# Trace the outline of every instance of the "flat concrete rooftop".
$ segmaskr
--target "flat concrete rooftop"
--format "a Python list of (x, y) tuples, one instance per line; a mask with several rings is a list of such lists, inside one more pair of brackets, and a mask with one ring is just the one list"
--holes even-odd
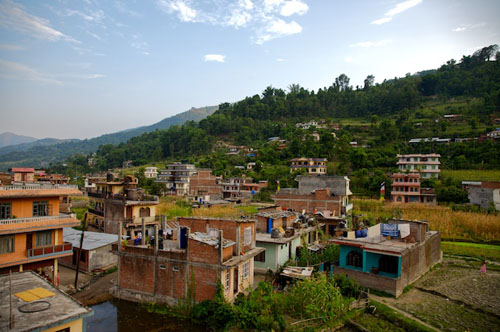
[[(26, 272), (18, 272), (12, 274), (12, 297), (14, 321), (14, 328), (9, 330), (9, 275), (0, 275), (0, 331), (19, 331), (44, 330), (74, 320), (84, 317), (93, 315), (93, 311), (89, 308), (85, 307), (68, 295), (54, 287), (35, 273), (30, 271)], [(30, 302), (26, 302), (15, 296), (14, 294), (39, 287), (54, 293), (55, 295)], [(31, 313), (24, 313), (19, 310), (20, 307), (27, 304), (25, 307), (42, 307), (42, 305), (32, 304), (39, 301), (45, 301), (49, 303), (49, 307), (45, 310)]]

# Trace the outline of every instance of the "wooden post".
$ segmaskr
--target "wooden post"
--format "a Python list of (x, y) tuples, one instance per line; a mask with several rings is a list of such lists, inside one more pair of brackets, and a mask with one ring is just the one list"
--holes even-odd
[(86, 228), (87, 224), (87, 213), (85, 213), (83, 222), (82, 226), (82, 230), (80, 242), (80, 247), (78, 251), (77, 264), (76, 269), (75, 280), (74, 287), (76, 291), (77, 289), (78, 277), (79, 273), (79, 269), (81, 256), (84, 238), (84, 232)]

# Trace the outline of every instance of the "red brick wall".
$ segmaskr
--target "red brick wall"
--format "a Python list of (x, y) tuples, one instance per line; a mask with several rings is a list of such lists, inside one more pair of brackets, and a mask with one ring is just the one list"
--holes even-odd
[(222, 195), (222, 184), (216, 184), (216, 177), (210, 173), (212, 171), (204, 170), (198, 170), (198, 173), (190, 177), (190, 195), (196, 195), (202, 192), (209, 195)]
[[(189, 253), (188, 258), (191, 261), (195, 262), (199, 262), (213, 264), (218, 264), (218, 249), (210, 245), (197, 241), (198, 240), (189, 239), (188, 248)], [(232, 248), (230, 248), (232, 252)]]
[[(218, 273), (216, 269), (205, 268), (198, 266), (191, 266), (191, 270), (192, 270), (194, 274), (195, 284), (195, 298), (197, 302), (205, 300), (213, 299), (216, 293), (216, 287), (218, 279)], [(188, 280), (191, 280), (191, 272), (189, 272)]]
[(323, 190), (316, 190), (315, 194), (305, 195), (293, 195), (277, 194), (271, 197), (276, 204), (282, 207), (282, 209), (296, 211), (300, 212), (304, 210), (308, 213), (313, 213), (315, 209), (319, 211), (330, 210), (333, 216), (341, 216), (341, 205), (342, 201), (341, 197), (335, 196), (337, 197), (330, 196), (327, 189)]

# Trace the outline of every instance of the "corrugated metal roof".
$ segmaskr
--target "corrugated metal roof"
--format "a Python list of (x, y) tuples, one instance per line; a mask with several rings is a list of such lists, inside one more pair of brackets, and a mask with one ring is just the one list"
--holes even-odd
[[(118, 235), (114, 234), (103, 233), (86, 231), (84, 235), (83, 250), (91, 250), (99, 248), (113, 243), (118, 241)], [(64, 241), (72, 243), (73, 247), (79, 248), (80, 246), (81, 231), (71, 228), (67, 227), (63, 229), (63, 237)]]

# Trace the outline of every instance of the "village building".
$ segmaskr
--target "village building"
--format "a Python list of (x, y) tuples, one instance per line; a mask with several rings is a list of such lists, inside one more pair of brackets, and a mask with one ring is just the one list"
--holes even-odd
[(253, 179), (249, 178), (229, 178), (225, 179), (222, 179), (222, 197), (229, 200), (248, 199), (254, 195), (260, 192), (260, 190), (267, 187), (268, 183), (267, 181), (260, 181), (256, 183), (253, 182)]
[(352, 194), (349, 188), (350, 181), (348, 177), (338, 176), (298, 176), (294, 179), (298, 182), (298, 188), (283, 188), (271, 196), (275, 204), (281, 206), (282, 210), (301, 211), (305, 213), (315, 213), (319, 211), (330, 211), (332, 216), (340, 216), (349, 214), (352, 209), (352, 203), (349, 203), (349, 198)]
[(433, 188), (421, 188), (420, 173), (394, 173), (392, 176), (391, 202), (396, 203), (414, 203), (437, 204), (437, 200)]
[[(91, 309), (83, 306), (77, 301), (65, 293), (61, 291), (33, 272), (20, 272), (12, 273), (11, 277), (8, 275), (0, 275), (0, 326), (0, 331), (44, 331), (48, 332), (61, 331), (82, 332), (86, 331), (87, 319), (95, 313)], [(12, 291), (8, 290), (12, 283)], [(9, 306), (12, 302), (12, 308)], [(11, 291), (12, 297), (9, 296)]]
[(401, 172), (415, 172), (420, 173), (422, 179), (435, 178), (439, 178), (440, 168), (439, 169), (440, 161), (439, 162), (440, 154), (407, 154), (403, 155), (399, 154), (397, 156), (398, 159), (397, 166)]
[(44, 174), (40, 174), (37, 178), (37, 182), (49, 183), (54, 184), (69, 184), (70, 178), (67, 176), (60, 174), (50, 174), (42, 173)]
[(186, 196), (189, 194), (190, 184), (190, 178), (196, 171), (195, 165), (189, 164), (184, 164), (179, 162), (175, 162), (175, 163), (167, 165), (167, 169), (160, 170), (156, 182), (165, 184), (167, 188), (168, 194), (176, 195), (181, 196)]
[(483, 209), (487, 210), (493, 207), (498, 211), (500, 211), (500, 182), (467, 182), (463, 181), (462, 184), (465, 188), (468, 194), (468, 197), (471, 204), (481, 207)]
[(298, 250), (304, 246), (318, 242), (320, 238), (319, 234), (319, 230), (322, 225), (316, 224), (312, 218), (309, 222), (297, 212), (283, 211), (278, 206), (273, 210), (261, 211), (256, 214), (257, 222), (257, 232), (256, 239), (258, 247), (267, 249), (255, 257), (255, 272), (264, 273), (270, 270), (275, 272), (287, 262), (295, 259), (298, 255)]
[(158, 171), (157, 167), (146, 167), (144, 172), (144, 176), (147, 178), (149, 178), (156, 179), (158, 176)]
[(328, 210), (318, 211), (314, 214), (314, 217), (318, 223), (324, 225), (322, 228), (325, 235), (331, 237), (342, 235), (346, 228), (345, 228), (348, 223), (347, 219), (345, 217), (341, 217), (332, 215), (332, 212)]
[(80, 222), (75, 215), (59, 213), (60, 196), (82, 195), (75, 185), (27, 184), (22, 185), (0, 186), (0, 274), (7, 273), (11, 271), (36, 270), (41, 272), (43, 268), (50, 268), (52, 272), (51, 278), (57, 285), (58, 264), (60, 258), (72, 255), (72, 245), (63, 241), (63, 228), (79, 226)]
[(35, 182), (35, 172), (34, 168), (18, 167), (14, 168), (10, 168), (9, 171), (12, 175), (12, 181), (15, 182)]
[(429, 231), (427, 221), (390, 220), (386, 223), (376, 225), (361, 231), (348, 232), (347, 237), (338, 237), (329, 241), (340, 246), (340, 255), (339, 266), (334, 266), (334, 274), (343, 274), (358, 281), (361, 286), (375, 289), (386, 292), (397, 297), (402, 294), (405, 287), (414, 282), (425, 273), (434, 265), (442, 260), (442, 253), (440, 247), (441, 240), (439, 231)]
[(159, 219), (156, 214), (156, 209), (159, 202), (159, 196), (147, 195), (143, 189), (137, 188), (138, 181), (135, 177), (130, 175), (121, 180), (114, 180), (111, 174), (105, 182), (96, 182), (96, 190), (92, 190), (87, 193), (90, 199), (89, 218), (89, 224), (101, 231), (112, 234), (118, 234), (119, 228), (119, 221), (124, 223), (123, 235), (133, 238), (140, 232), (142, 232), (142, 223), (144, 222), (146, 226), (146, 236), (153, 232), (154, 225), (158, 223)]
[(10, 173), (4, 172), (0, 172), (0, 185), (11, 185), (12, 183), (12, 175)]
[(191, 175), (189, 181), (189, 196), (197, 202), (201, 204), (205, 202), (209, 202), (212, 200), (220, 198), (222, 195), (222, 177), (214, 176), (210, 169), (196, 169), (196, 172)]
[(227, 219), (189, 218), (178, 218), (177, 240), (163, 239), (161, 250), (155, 241), (153, 248), (146, 246), (123, 246), (115, 245), (113, 250), (118, 256), (118, 281), (117, 286), (113, 288), (112, 293), (116, 297), (137, 302), (154, 302), (174, 304), (180, 299), (189, 298), (189, 294), (195, 293), (193, 300), (198, 302), (215, 298), (217, 283), (221, 282), (225, 298), (230, 301), (234, 300), (237, 295), (253, 285), (254, 267), (254, 257), (265, 249), (256, 247), (256, 220), (244, 219), (235, 220)]
[(305, 169), (309, 175), (326, 175), (327, 171), (327, 165), (326, 167), (327, 159), (325, 158), (295, 158), (291, 160), (291, 164), (290, 169), (292, 173), (298, 170)]
[(71, 228), (65, 228), (63, 231), (63, 237), (64, 241), (72, 244), (73, 248), (73, 255), (61, 258), (60, 264), (66, 266), (76, 269), (78, 262), (78, 255), (80, 255), (80, 261), (79, 268), (80, 270), (88, 273), (107, 270), (117, 265), (117, 256), (112, 253), (112, 244), (117, 243), (119, 235), (88, 231), (84, 232), (84, 236), (82, 248), (80, 248), (80, 244), (82, 231)]

